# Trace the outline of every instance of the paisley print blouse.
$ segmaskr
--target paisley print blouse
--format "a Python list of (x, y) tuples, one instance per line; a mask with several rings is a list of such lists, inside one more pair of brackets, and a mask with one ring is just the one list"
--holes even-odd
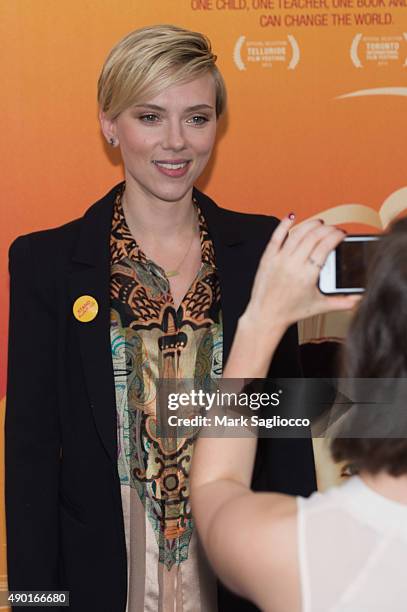
[(122, 207), (123, 186), (116, 197), (111, 230), (111, 342), (116, 394), (118, 451), (118, 470), (120, 478), (128, 564), (128, 612), (212, 612), (216, 610), (216, 583), (197, 541), (189, 503), (189, 477), (195, 434), (183, 434), (182, 438), (161, 438), (156, 434), (157, 384), (159, 379), (192, 379), (199, 388), (206, 380), (220, 377), (222, 369), (222, 325), (220, 293), (213, 247), (202, 213), (197, 206), (201, 244), (202, 261), (200, 270), (177, 310), (172, 299), (169, 282), (163, 269), (147, 258), (132, 236), (126, 222)]

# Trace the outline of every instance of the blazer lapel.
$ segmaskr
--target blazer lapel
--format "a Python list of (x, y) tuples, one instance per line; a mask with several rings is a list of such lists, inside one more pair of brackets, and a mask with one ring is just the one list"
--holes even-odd
[(79, 240), (72, 261), (72, 272), (70, 278), (70, 296), (73, 304), (78, 297), (85, 295), (93, 296), (98, 305), (98, 314), (92, 321), (84, 322), (74, 319), (86, 383), (97, 430), (103, 444), (112, 461), (117, 461), (116, 415), (116, 403), (110, 339), (110, 233), (114, 199), (118, 186), (88, 210), (83, 219)]
[(247, 259), (247, 246), (245, 242), (241, 242), (233, 244), (225, 242), (219, 242), (214, 240), (215, 253), (221, 292), (221, 299), (223, 323), (223, 362), (225, 366), (230, 351), (238, 322), (239, 317), (243, 314), (250, 297), (251, 286), (253, 281), (255, 270), (252, 270)]
[(223, 363), (225, 364), (230, 351), (239, 318), (243, 313), (250, 298), (252, 285), (260, 257), (273, 228), (268, 217), (262, 217), (261, 223), (253, 227), (253, 217), (249, 215), (244, 215), (220, 208), (209, 198), (195, 189), (194, 195), (204, 215), (214, 247), (216, 263), (221, 291), (221, 299), (223, 319)]

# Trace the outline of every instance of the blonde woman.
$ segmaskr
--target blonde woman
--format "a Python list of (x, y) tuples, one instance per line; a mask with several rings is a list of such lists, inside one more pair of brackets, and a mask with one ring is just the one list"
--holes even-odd
[[(230, 596), (222, 590), (218, 598), (216, 582), (199, 547), (189, 504), (189, 478), (194, 436), (162, 441), (156, 434), (156, 392), (158, 379), (189, 378), (198, 386), (221, 375), (239, 318), (247, 306), (258, 261), (278, 221), (272, 217), (239, 214), (220, 207), (193, 187), (209, 160), (215, 141), (218, 122), (226, 106), (225, 86), (206, 36), (180, 28), (166, 25), (147, 27), (130, 33), (112, 49), (103, 67), (98, 84), (101, 129), (108, 144), (121, 152), (125, 179), (77, 219), (61, 227), (17, 238), (10, 250), (11, 290), (10, 344), (6, 426), (6, 487), (9, 588), (28, 590), (69, 590), (71, 612), (95, 610), (114, 612), (177, 611), (211, 612), (220, 609), (231, 609)], [(316, 487), (310, 439), (259, 449), (256, 488), (280, 487), (288, 492), (307, 495)], [(296, 329), (293, 325), (283, 337), (270, 375), (299, 376)], [(320, 224), (315, 220), (306, 227), (319, 237)], [(256, 320), (260, 332), (270, 318)], [(242, 609), (249, 609), (248, 602), (238, 601)]]

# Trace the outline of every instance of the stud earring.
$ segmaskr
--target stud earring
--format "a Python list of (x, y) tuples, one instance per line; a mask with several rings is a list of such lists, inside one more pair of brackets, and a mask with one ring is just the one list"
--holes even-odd
[(110, 137), (109, 142), (111, 146), (116, 146), (117, 142), (116, 144), (116, 139), (112, 138), (111, 139)]

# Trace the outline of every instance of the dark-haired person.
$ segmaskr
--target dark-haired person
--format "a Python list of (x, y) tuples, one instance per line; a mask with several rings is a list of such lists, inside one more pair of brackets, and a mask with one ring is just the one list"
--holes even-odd
[[(196, 446), (191, 481), (193, 510), (199, 534), (213, 567), (226, 585), (267, 612), (404, 612), (407, 608), (407, 583), (405, 573), (407, 562), (407, 438), (346, 438), (337, 436), (332, 445), (333, 459), (353, 464), (358, 473), (341, 486), (332, 488), (324, 493), (315, 493), (308, 499), (277, 494), (251, 492), (249, 488), (256, 443), (254, 438), (200, 438)], [(382, 240), (373, 263), (366, 293), (351, 326), (347, 343), (346, 375), (353, 378), (407, 378), (407, 218), (394, 225), (389, 234)], [(255, 283), (262, 283), (263, 295), (277, 286), (279, 290), (278, 304), (269, 302), (273, 320), (280, 322), (258, 348), (257, 354), (248, 363), (242, 348), (245, 339), (237, 333), (224, 373), (225, 377), (236, 378), (250, 369), (254, 378), (264, 376), (276, 345), (293, 316), (292, 286), (301, 281), (301, 272), (287, 268), (285, 282), (277, 277), (286, 249), (289, 260), (290, 241), (289, 237), (284, 246), (276, 249), (269, 261), (271, 272), (268, 281), (260, 268)], [(296, 295), (300, 302), (297, 308), (309, 308), (306, 298)], [(397, 429), (397, 415), (394, 415), (394, 433)]]
[[(109, 146), (120, 149), (126, 178), (78, 219), (59, 227), (17, 238), (10, 250), (11, 293), (6, 430), (6, 496), (9, 588), (13, 590), (69, 590), (71, 612), (188, 612), (248, 609), (248, 602), (230, 603), (230, 595), (222, 590), (217, 601), (217, 582), (197, 541), (189, 500), (189, 475), (195, 438), (192, 434), (167, 441), (156, 438), (157, 381), (161, 378), (194, 379), (196, 386), (221, 375), (240, 316), (247, 305), (259, 260), (278, 221), (272, 217), (226, 211), (193, 187), (212, 154), (218, 123), (226, 104), (225, 86), (206, 36), (168, 24), (137, 29), (118, 42), (106, 59), (98, 83), (101, 128)], [(277, 442), (259, 450), (255, 488), (309, 495), (316, 487), (311, 439)], [(269, 376), (299, 376), (297, 327), (292, 326), (283, 337)], [(316, 219), (303, 227), (314, 245), (326, 234), (340, 241), (340, 231), (323, 227)], [(256, 332), (246, 350), (256, 350), (257, 333), (265, 334), (273, 316), (266, 311), (256, 321)], [(324, 309), (333, 309), (338, 302), (325, 301)], [(317, 273), (318, 266), (308, 261), (306, 267)], [(339, 303), (344, 308), (351, 304), (345, 300)]]

